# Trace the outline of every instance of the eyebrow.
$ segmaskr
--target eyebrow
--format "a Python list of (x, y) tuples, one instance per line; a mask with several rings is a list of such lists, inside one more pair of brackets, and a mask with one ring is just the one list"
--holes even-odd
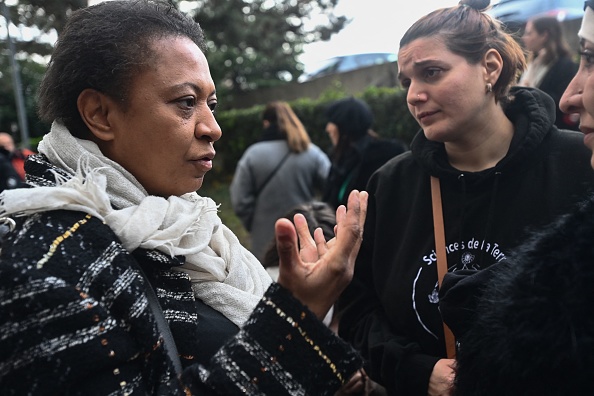
[[(422, 60), (413, 62), (413, 69), (416, 69), (421, 68), (427, 64), (429, 64), (435, 62), (435, 59), (424, 59), (426, 60)], [(397, 77), (400, 81), (402, 78), (402, 73), (400, 72), (398, 72)]]
[[(173, 89), (177, 89), (186, 87), (190, 87), (191, 88), (198, 93), (202, 93), (204, 91), (202, 88), (195, 84), (190, 82), (186, 82), (178, 84), (172, 86)], [(216, 89), (215, 89), (207, 96), (211, 96), (216, 95)]]

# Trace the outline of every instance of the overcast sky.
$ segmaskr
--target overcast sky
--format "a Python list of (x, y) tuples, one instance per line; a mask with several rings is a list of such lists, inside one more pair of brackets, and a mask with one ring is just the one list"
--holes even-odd
[[(339, 0), (336, 10), (336, 15), (344, 15), (353, 21), (328, 42), (315, 43), (307, 46), (300, 60), (309, 65), (339, 55), (367, 52), (397, 52), (399, 40), (409, 26), (421, 16), (437, 8), (452, 6), (458, 4), (459, 0), (414, 0), (410, 1), (394, 0)], [(103, 0), (91, 0), (92, 4)]]
[[(400, 0), (339, 0), (336, 10), (336, 15), (344, 15), (352, 21), (340, 32), (332, 37), (330, 41), (311, 44), (305, 47), (305, 52), (300, 60), (307, 65), (311, 65), (331, 57), (348, 54), (371, 52), (397, 52), (400, 39), (408, 27), (421, 16), (437, 8), (452, 6), (458, 4), (459, 0), (415, 0), (404, 2)], [(0, 25), (1, 38), (5, 37), (5, 24), (1, 20)], [(104, 0), (90, 0), (91, 5)], [(55, 42), (55, 37), (51, 36), (47, 39)], [(15, 0), (6, 0), (9, 4)], [(13, 34), (24, 34), (23, 31)]]
[(407, 29), (421, 16), (438, 8), (447, 7), (458, 4), (459, 0), (415, 0), (406, 2), (394, 0), (339, 0), (336, 10), (337, 14), (346, 16), (353, 21), (340, 32), (332, 37), (331, 41), (311, 44), (307, 46), (301, 60), (306, 64), (315, 62), (341, 55), (366, 52), (397, 52), (400, 39)]

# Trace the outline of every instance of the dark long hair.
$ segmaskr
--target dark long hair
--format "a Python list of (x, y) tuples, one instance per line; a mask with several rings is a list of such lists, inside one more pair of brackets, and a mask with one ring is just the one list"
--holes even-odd
[[(546, 50), (543, 56), (543, 60), (544, 64), (549, 64), (560, 58), (566, 57), (571, 55), (571, 50), (564, 37), (560, 22), (555, 17), (547, 16), (539, 17), (530, 20), (535, 30), (540, 34), (548, 33), (548, 39), (544, 45)], [(530, 54), (532, 59), (536, 54)]]

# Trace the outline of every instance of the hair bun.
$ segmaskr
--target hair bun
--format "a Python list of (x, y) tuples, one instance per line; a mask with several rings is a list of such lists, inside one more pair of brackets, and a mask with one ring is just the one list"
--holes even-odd
[(490, 4), (490, 0), (460, 0), (459, 5), (463, 6), (467, 6), (482, 12), (489, 8)]

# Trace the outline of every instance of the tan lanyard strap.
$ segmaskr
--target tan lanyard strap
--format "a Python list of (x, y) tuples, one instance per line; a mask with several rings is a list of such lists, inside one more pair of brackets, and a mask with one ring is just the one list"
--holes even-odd
[[(448, 269), (447, 264), (445, 237), (441, 195), (439, 178), (431, 176), (431, 186), (434, 228), (435, 244), (437, 260), (438, 284), (441, 288), (442, 281)], [(456, 350), (455, 345), (455, 339), (453, 334), (447, 325), (443, 323), (447, 357), (454, 359)]]

